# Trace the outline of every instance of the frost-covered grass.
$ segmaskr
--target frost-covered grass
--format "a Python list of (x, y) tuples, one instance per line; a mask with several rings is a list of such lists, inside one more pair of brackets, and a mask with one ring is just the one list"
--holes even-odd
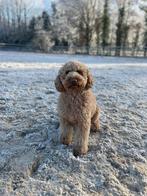
[[(0, 52), (0, 155), (0, 195), (76, 195), (124, 195), (147, 195), (147, 110), (147, 59), (133, 58), (98, 57), (88, 56), (52, 55), (30, 53)], [(75, 158), (72, 154), (72, 146), (64, 146), (59, 143), (59, 127), (58, 116), (56, 108), (58, 94), (54, 87), (54, 80), (61, 64), (70, 60), (79, 60), (86, 63), (90, 68), (95, 80), (93, 88), (98, 103), (101, 109), (101, 133), (91, 134), (89, 144), (89, 151), (86, 156)]]
[(102, 65), (106, 64), (111, 65), (134, 65), (132, 66), (139, 65), (147, 65), (147, 58), (135, 58), (127, 57), (129, 58), (121, 57), (107, 57), (97, 56), (79, 55), (72, 55), (60, 54), (62, 55), (51, 54), (37, 53), (39, 54), (28, 52), (8, 52), (0, 51), (0, 62), (9, 63), (7, 62), (14, 63), (26, 63), (24, 64), (31, 63), (40, 64), (40, 66), (38, 65), (40, 67), (42, 63), (57, 64), (65, 63), (67, 61), (72, 60), (76, 60), (81, 61), (84, 63), (89, 64)]

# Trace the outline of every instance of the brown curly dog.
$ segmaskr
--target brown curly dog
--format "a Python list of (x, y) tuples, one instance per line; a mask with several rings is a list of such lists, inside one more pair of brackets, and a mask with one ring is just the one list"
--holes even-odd
[(61, 137), (61, 143), (67, 145), (71, 143), (74, 134), (73, 154), (76, 156), (87, 153), (88, 149), (88, 141), (90, 130), (95, 131), (99, 130), (99, 110), (96, 103), (96, 99), (91, 89), (93, 82), (92, 77), (88, 69), (84, 64), (77, 62), (67, 62), (59, 71), (59, 73), (55, 81), (55, 85), (57, 90), (61, 92), (58, 103), (58, 111), (60, 119)]

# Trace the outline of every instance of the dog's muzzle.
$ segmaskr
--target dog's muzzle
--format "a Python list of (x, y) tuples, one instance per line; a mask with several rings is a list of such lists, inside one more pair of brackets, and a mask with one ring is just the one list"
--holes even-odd
[(69, 82), (70, 86), (77, 86), (78, 84), (78, 79), (72, 79), (74, 78), (70, 79), (69, 78)]

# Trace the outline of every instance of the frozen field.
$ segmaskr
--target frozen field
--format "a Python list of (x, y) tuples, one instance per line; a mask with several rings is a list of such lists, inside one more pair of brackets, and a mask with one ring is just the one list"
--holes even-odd
[[(51, 55), (30, 53), (0, 52), (0, 195), (9, 196), (17, 195), (36, 196), (56, 196), (60, 195), (85, 196), (114, 196), (143, 196), (147, 195), (147, 59), (141, 58), (125, 58), (105, 57), (83, 56), (57, 55)], [(65, 147), (59, 143), (59, 127), (58, 116), (56, 108), (58, 93), (54, 87), (54, 80), (61, 64), (71, 60), (78, 60), (86, 63), (89, 67), (94, 77), (95, 82), (93, 88), (98, 103), (101, 109), (101, 133), (91, 134), (89, 144), (89, 150), (88, 154), (82, 157), (76, 158), (72, 155), (72, 146)]]

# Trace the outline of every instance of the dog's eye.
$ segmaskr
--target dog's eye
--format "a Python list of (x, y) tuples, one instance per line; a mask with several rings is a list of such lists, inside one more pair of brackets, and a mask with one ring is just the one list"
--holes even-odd
[(81, 75), (83, 75), (83, 72), (80, 70), (76, 71)]
[(66, 71), (65, 73), (66, 75), (71, 71)]

